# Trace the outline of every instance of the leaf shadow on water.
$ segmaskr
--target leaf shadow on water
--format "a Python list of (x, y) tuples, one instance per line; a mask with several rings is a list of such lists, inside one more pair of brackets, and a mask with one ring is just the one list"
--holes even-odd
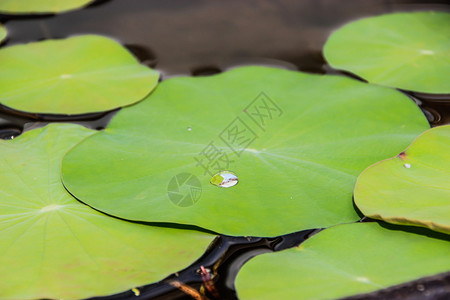
[(381, 227), (391, 230), (407, 232), (413, 234), (426, 236), (430, 238), (443, 240), (448, 241), (450, 242), (450, 235), (432, 230), (424, 227), (412, 226), (402, 225), (398, 225), (387, 223), (382, 221), (378, 221)]
[(75, 115), (40, 114), (27, 113), (16, 110), (14, 110), (6, 106), (0, 105), (0, 139), (10, 139), (16, 137), (22, 133), (33, 129), (42, 127), (53, 122), (64, 123), (75, 123), (94, 130), (103, 130), (115, 115), (121, 108), (103, 112)]
[[(273, 238), (249, 237), (235, 237), (219, 235), (204, 254), (195, 262), (183, 270), (169, 276), (165, 279), (159, 282), (140, 287), (138, 287), (140, 299), (193, 299), (193, 297), (178, 289), (173, 286), (174, 282), (181, 283), (184, 289), (187, 287), (197, 291), (204, 290), (204, 293), (208, 299), (238, 299), (234, 287), (234, 281), (240, 268), (249, 260), (254, 256), (265, 253), (279, 251), (296, 246), (311, 236), (316, 230), (307, 230)], [(134, 299), (137, 295), (131, 290), (110, 296), (91, 298), (90, 300), (99, 300)], [(210, 274), (211, 278), (210, 282), (205, 282), (204, 274), (202, 274), (202, 268)], [(206, 286), (212, 284), (213, 288), (208, 289)]]

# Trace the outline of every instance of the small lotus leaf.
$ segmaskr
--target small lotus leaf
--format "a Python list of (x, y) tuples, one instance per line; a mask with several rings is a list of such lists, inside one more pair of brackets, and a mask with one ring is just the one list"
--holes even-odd
[[(82, 201), (100, 210), (126, 219), (191, 224), (229, 235), (275, 236), (304, 229), (323, 227), (359, 219), (352, 205), (352, 193), (357, 176), (370, 164), (398, 153), (429, 126), (422, 113), (412, 101), (398, 91), (370, 85), (341, 76), (317, 75), (255, 66), (239, 68), (215, 76), (194, 78), (186, 77), (166, 80), (143, 102), (119, 112), (105, 131), (96, 134), (81, 143), (68, 153), (63, 162), (63, 181), (70, 192)], [(221, 171), (228, 171), (237, 176), (238, 184), (233, 183), (228, 187), (211, 184), (211, 178)]]
[(355, 223), (335, 226), (319, 233), (297, 247), (279, 252), (264, 254), (253, 258), (242, 267), (236, 279), (236, 289), (240, 300), (296, 299), (337, 299), (349, 296), (371, 292), (421, 278), (446, 272), (450, 270), (450, 241), (443, 237), (437, 238), (381, 226), (377, 223)]
[(22, 14), (45, 13), (57, 13), (64, 12), (80, 8), (95, 0), (28, 0), (0, 0), (0, 13), (15, 14)]
[(408, 149), (395, 157), (375, 164), (366, 169), (358, 178), (354, 193), (355, 203), (364, 214), (372, 218), (381, 219), (391, 223), (404, 224), (429, 227), (433, 230), (450, 233), (450, 124), (428, 130), (417, 138)]
[(95, 132), (77, 125), (61, 124), (53, 124), (44, 128), (32, 130), (11, 141), (0, 141), (0, 237), (0, 299), (77, 299), (112, 294), (162, 279), (171, 273), (186, 267), (203, 253), (214, 236), (209, 234), (185, 230), (155, 227), (132, 223), (107, 216), (77, 201), (64, 188), (60, 180), (61, 159), (64, 153), (80, 140)]
[(7, 31), (5, 27), (1, 24), (0, 25), (0, 42), (1, 42), (5, 39), (7, 35)]
[(396, 13), (367, 18), (350, 23), (339, 29), (330, 36), (324, 47), (324, 54), (326, 59), (332, 67), (352, 72), (372, 83), (394, 87), (406, 90), (428, 93), (450, 93), (450, 86), (448, 82), (450, 75), (450, 13), (442, 12), (410, 12), (408, 13)]
[(65, 114), (78, 114), (104, 111), (131, 104), (143, 99), (157, 84), (159, 76), (157, 72), (139, 63), (128, 51), (115, 41), (102, 36), (90, 35), (83, 35), (60, 40), (51, 40), (7, 47), (0, 50), (0, 103), (17, 110), (38, 113)]

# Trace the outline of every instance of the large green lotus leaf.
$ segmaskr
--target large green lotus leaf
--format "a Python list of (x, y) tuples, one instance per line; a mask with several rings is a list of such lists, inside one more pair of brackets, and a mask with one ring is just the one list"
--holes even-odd
[(61, 158), (66, 151), (79, 141), (94, 133), (78, 125), (54, 124), (43, 128), (30, 131), (12, 141), (0, 141), (0, 237), (0, 299), (76, 299), (115, 293), (138, 286), (160, 280), (172, 273), (187, 266), (203, 253), (214, 236), (194, 231), (154, 227), (127, 222), (104, 215), (79, 202), (67, 193), (60, 180)]
[[(106, 130), (90, 137), (70, 151), (63, 161), (63, 181), (69, 191), (82, 201), (100, 210), (126, 219), (191, 224), (229, 235), (275, 236), (304, 229), (323, 227), (359, 219), (352, 205), (352, 192), (357, 176), (370, 164), (398, 153), (429, 126), (421, 112), (411, 100), (395, 90), (373, 86), (340, 76), (318, 75), (255, 66), (239, 68), (215, 76), (199, 78), (175, 78), (164, 81), (146, 100), (117, 114)], [(213, 175), (220, 171), (229, 171), (238, 177), (238, 183), (230, 181), (222, 187)], [(176, 199), (176, 195), (190, 195), (182, 200)], [(189, 194), (184, 190), (191, 187)]]
[(0, 25), (0, 42), (5, 39), (7, 35), (7, 31), (5, 27), (1, 24)]
[(42, 13), (55, 13), (64, 12), (80, 8), (95, 0), (0, 0), (0, 13), (15, 14)]
[(242, 267), (236, 279), (236, 288), (239, 299), (244, 300), (255, 299), (259, 300), (270, 299), (334, 299), (371, 292), (424, 277), (442, 273), (450, 270), (450, 241), (424, 235), (386, 228), (377, 223), (355, 223), (335, 226), (319, 233), (297, 247), (280, 252), (264, 254), (253, 258)]
[(324, 47), (324, 54), (326, 59), (332, 67), (349, 71), (373, 83), (419, 92), (432, 93), (450, 93), (450, 86), (448, 80), (450, 73), (450, 14), (443, 12), (411, 12), (390, 14), (367, 18), (350, 23), (339, 29), (330, 36)]
[(450, 233), (450, 125), (430, 129), (418, 137), (407, 150), (395, 157), (375, 164), (366, 169), (359, 177), (354, 192), (355, 203), (364, 214), (372, 218), (381, 219), (391, 223), (404, 224), (429, 227), (433, 230)]
[(51, 40), (7, 47), (0, 50), (0, 103), (17, 110), (38, 113), (67, 114), (77, 114), (104, 111), (131, 104), (143, 99), (157, 85), (159, 74), (155, 71), (139, 63), (128, 51), (115, 41), (102, 36), (90, 35), (83, 35), (60, 40)]

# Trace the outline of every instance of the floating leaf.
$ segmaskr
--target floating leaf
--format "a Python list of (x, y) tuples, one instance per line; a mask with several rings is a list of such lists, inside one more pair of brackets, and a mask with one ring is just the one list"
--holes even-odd
[(391, 223), (404, 224), (429, 227), (434, 230), (450, 233), (450, 125), (430, 129), (418, 137), (407, 150), (395, 157), (372, 165), (361, 174), (357, 181), (354, 193), (356, 206), (366, 215), (372, 218), (381, 219)]
[(109, 110), (134, 103), (142, 99), (151, 92), (157, 84), (159, 76), (157, 72), (141, 64), (124, 48), (116, 42), (106, 37), (91, 35), (84, 35), (61, 40), (50, 40), (22, 45), (11, 46), (0, 50), (0, 103), (14, 109), (36, 113), (69, 114), (81, 114)]
[(55, 13), (64, 12), (80, 8), (94, 1), (95, 0), (65, 0), (61, 1), (49, 0), (0, 0), (0, 13), (15, 14), (22, 14), (45, 13)]
[(32, 130), (11, 141), (0, 141), (0, 215), (0, 275), (0, 299), (76, 299), (111, 294), (162, 279), (171, 273), (186, 267), (203, 253), (214, 236), (199, 232), (148, 226), (127, 222), (104, 215), (79, 202), (68, 194), (61, 183), (60, 178), (61, 159), (64, 153), (76, 143), (94, 132), (78, 125), (54, 124), (44, 128)]
[(0, 42), (4, 40), (5, 39), (7, 35), (7, 31), (5, 27), (1, 24), (0, 25)]
[(330, 36), (324, 47), (324, 55), (331, 66), (335, 68), (350, 71), (372, 83), (394, 87), (406, 90), (429, 93), (450, 93), (450, 87), (448, 80), (450, 73), (450, 14), (443, 12), (411, 12), (390, 14), (367, 18), (350, 23), (339, 29)]
[[(64, 159), (62, 171), (65, 186), (80, 200), (100, 210), (126, 219), (191, 224), (229, 235), (275, 236), (304, 229), (323, 227), (359, 219), (352, 205), (352, 193), (357, 176), (370, 164), (398, 153), (429, 126), (421, 111), (410, 99), (395, 90), (373, 86), (340, 76), (316, 75), (262, 67), (243, 67), (211, 77), (195, 78), (175, 78), (164, 81), (149, 98), (137, 105), (120, 111), (105, 130), (87, 139), (70, 151)], [(220, 188), (210, 183), (214, 175), (222, 171), (233, 172), (240, 182), (230, 188)], [(178, 205), (174, 195), (186, 200), (191, 205)], [(197, 178), (199, 183), (192, 180), (187, 184), (188, 178)]]
[(264, 254), (254, 258), (244, 265), (238, 274), (236, 281), (236, 289), (240, 300), (259, 299), (335, 299), (374, 291), (421, 278), (445, 272), (450, 270), (450, 262), (449, 258), (450, 244), (448, 239), (446, 240), (384, 227), (377, 223), (357, 223), (336, 226), (325, 230), (312, 237), (298, 247), (279, 252)]

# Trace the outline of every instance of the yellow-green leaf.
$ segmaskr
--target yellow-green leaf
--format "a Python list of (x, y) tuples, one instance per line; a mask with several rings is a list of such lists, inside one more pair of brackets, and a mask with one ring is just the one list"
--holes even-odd
[(12, 46), (0, 49), (0, 103), (16, 110), (37, 113), (62, 114), (80, 114), (104, 111), (132, 104), (141, 100), (151, 92), (157, 84), (159, 73), (139, 63), (136, 58), (117, 42), (106, 37), (94, 35), (83, 35), (60, 40), (48, 40), (32, 43)]
[(375, 164), (366, 169), (358, 178), (354, 193), (355, 202), (361, 212), (372, 218), (381, 219), (391, 223), (404, 224), (429, 227), (433, 230), (450, 233), (450, 124), (428, 130), (417, 138), (406, 150), (395, 157)]

